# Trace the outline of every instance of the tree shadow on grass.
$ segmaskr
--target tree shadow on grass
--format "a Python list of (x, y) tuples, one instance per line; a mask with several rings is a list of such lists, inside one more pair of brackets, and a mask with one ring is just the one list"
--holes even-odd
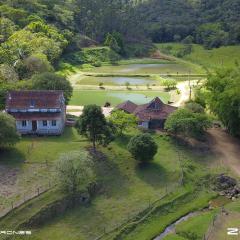
[(25, 155), (19, 150), (18, 149), (13, 147), (9, 147), (9, 148), (0, 149), (0, 165), (11, 165), (16, 166), (20, 165), (24, 163), (26, 159)]
[(95, 173), (96, 173), (99, 184), (100, 182), (101, 188), (101, 192), (106, 195), (110, 197), (111, 195), (111, 197), (115, 196), (119, 194), (121, 195), (128, 194), (128, 179), (121, 171), (118, 165), (112, 158), (116, 158), (119, 156), (113, 156), (109, 157), (105, 155), (105, 158), (101, 157), (100, 159), (95, 159), (94, 162)]
[(128, 144), (132, 136), (130, 135), (120, 135), (122, 136), (118, 136), (115, 140), (115, 143), (120, 147), (125, 149), (127, 148), (127, 144)]
[(160, 165), (154, 162), (150, 163), (140, 163), (140, 164), (136, 166), (136, 173), (139, 178), (145, 182), (149, 184), (155, 188), (157, 188), (165, 186), (168, 180), (167, 178), (168, 178), (166, 170)]

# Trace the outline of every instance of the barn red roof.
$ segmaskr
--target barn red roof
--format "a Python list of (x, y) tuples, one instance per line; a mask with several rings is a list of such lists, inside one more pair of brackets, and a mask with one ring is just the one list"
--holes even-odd
[(29, 108), (33, 109), (50, 108), (61, 108), (64, 102), (63, 91), (44, 91), (40, 90), (42, 91), (10, 91), (7, 96), (6, 103), (6, 109), (29, 109)]
[(128, 100), (128, 101), (122, 103), (117, 106), (116, 108), (119, 109), (123, 110), (129, 113), (133, 113), (134, 111), (138, 106), (138, 105)]
[[(177, 109), (177, 108), (163, 103), (157, 96), (156, 98), (151, 101), (150, 103), (139, 105), (137, 105), (129, 101), (125, 102), (121, 104), (116, 107), (118, 109), (120, 109), (133, 114), (139, 118), (139, 120), (144, 121), (148, 121), (152, 119), (159, 120), (163, 119), (167, 119), (168, 116)], [(134, 105), (132, 105), (133, 104), (137, 107), (133, 108), (132, 106)]]

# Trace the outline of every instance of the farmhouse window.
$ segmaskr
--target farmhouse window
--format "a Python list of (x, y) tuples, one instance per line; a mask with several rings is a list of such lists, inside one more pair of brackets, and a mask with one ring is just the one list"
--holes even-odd
[(26, 120), (23, 120), (22, 123), (22, 127), (26, 127), (27, 125), (27, 124)]
[(47, 121), (45, 120), (43, 120), (43, 126), (47, 126)]
[(56, 126), (56, 120), (52, 120), (52, 126)]

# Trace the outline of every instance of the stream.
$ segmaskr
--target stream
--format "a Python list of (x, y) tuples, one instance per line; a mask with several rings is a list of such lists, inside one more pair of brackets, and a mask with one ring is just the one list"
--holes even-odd
[(170, 225), (166, 228), (165, 227), (164, 233), (163, 231), (160, 235), (153, 239), (154, 240), (161, 240), (167, 235), (171, 233), (174, 233), (175, 229), (176, 226), (182, 222), (186, 221), (187, 220), (192, 217), (196, 216), (202, 212), (200, 211), (195, 211), (197, 212), (193, 212), (189, 213), (186, 215), (182, 217)]

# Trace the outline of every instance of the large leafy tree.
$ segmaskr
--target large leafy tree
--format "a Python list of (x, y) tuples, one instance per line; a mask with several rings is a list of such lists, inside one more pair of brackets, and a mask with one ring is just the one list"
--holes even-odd
[(32, 78), (33, 85), (33, 89), (40, 90), (62, 90), (64, 91), (64, 95), (66, 102), (67, 105), (72, 95), (72, 87), (69, 81), (63, 76), (58, 75), (54, 73), (48, 72), (40, 74), (36, 75), (35, 74)]
[(121, 110), (117, 110), (112, 112), (110, 118), (109, 116), (109, 121), (115, 126), (117, 131), (119, 135), (122, 135), (124, 130), (128, 130), (129, 128), (136, 127), (137, 123), (137, 117), (132, 114), (125, 113), (125, 112)]
[(20, 137), (18, 133), (17, 133), (15, 120), (12, 116), (5, 113), (0, 113), (0, 148), (2, 147), (6, 147), (11, 146), (15, 144), (19, 141)]
[(151, 135), (146, 133), (144, 134), (140, 134), (135, 136), (131, 138), (129, 143), (127, 147), (129, 151), (133, 156), (136, 160), (143, 162), (147, 162), (151, 161), (156, 153), (157, 153), (158, 147)]
[(61, 156), (59, 160), (56, 165), (57, 174), (59, 181), (61, 189), (65, 192), (71, 195), (74, 195), (78, 193), (87, 189), (95, 180), (95, 176), (92, 165), (92, 161), (87, 152), (71, 152)]
[(206, 86), (207, 90), (209, 91), (207, 96), (207, 102), (212, 112), (216, 114), (220, 119), (232, 135), (240, 135), (240, 67), (238, 66), (233, 69), (223, 69), (219, 70), (214, 74), (210, 74), (207, 81)]
[(193, 137), (199, 139), (200, 139), (204, 136), (205, 130), (211, 126), (211, 123), (209, 119), (206, 114), (202, 113), (196, 113), (188, 109), (179, 109), (170, 115), (167, 120), (165, 124), (165, 129), (169, 132), (174, 134), (178, 134), (182, 135), (186, 137)]
[(78, 121), (76, 125), (77, 131), (78, 129), (79, 134), (84, 135), (92, 142), (94, 151), (96, 150), (96, 143), (98, 142), (102, 144), (108, 144), (113, 138), (112, 132), (113, 134), (113, 132), (111, 127), (108, 122), (107, 122), (103, 113), (101, 107), (100, 107), (96, 105), (88, 105), (84, 107), (82, 115), (80, 116)]

